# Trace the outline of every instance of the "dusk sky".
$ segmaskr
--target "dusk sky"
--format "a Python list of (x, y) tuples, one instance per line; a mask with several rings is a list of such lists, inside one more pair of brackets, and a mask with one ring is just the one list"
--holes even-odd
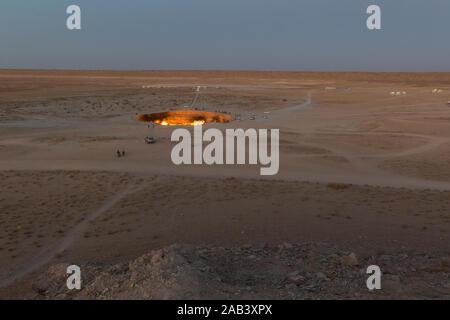
[[(0, 0), (0, 68), (91, 69), (223, 69), (317, 71), (450, 71), (450, 0), (204, 0)], [(366, 28), (366, 8), (373, 3), (382, 8), (382, 31), (371, 31)], [(66, 29), (66, 8), (72, 4), (80, 5), (82, 12), (82, 30), (70, 31)]]

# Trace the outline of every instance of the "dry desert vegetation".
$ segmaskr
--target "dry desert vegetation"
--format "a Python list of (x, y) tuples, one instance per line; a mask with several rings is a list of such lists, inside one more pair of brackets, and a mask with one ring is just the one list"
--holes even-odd
[[(0, 299), (128, 299), (215, 298), (238, 299), (382, 299), (450, 299), (450, 93), (450, 73), (318, 73), (219, 71), (58, 71), (0, 70)], [(259, 176), (259, 166), (174, 166), (170, 160), (172, 127), (138, 122), (137, 114), (183, 110), (187, 108), (230, 114), (234, 121), (204, 125), (219, 128), (280, 128), (280, 172), (274, 176)], [(82, 272), (82, 291), (69, 291), (66, 286), (66, 267), (70, 264), (80, 265)], [(366, 267), (379, 264), (383, 274), (381, 290), (369, 291), (366, 286)], [(155, 144), (144, 144), (145, 136), (155, 136)], [(127, 151), (124, 157), (117, 157), (116, 150)]]

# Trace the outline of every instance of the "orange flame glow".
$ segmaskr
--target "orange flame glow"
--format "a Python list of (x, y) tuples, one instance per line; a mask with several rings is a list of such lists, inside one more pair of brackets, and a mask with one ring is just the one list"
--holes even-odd
[(137, 119), (141, 121), (147, 122), (151, 122), (165, 126), (172, 125), (202, 125), (209, 122), (229, 122), (233, 118), (229, 115), (218, 113), (201, 111), (187, 110), (182, 110), (178, 111), (171, 111), (158, 113), (148, 114), (143, 114), (138, 116)]

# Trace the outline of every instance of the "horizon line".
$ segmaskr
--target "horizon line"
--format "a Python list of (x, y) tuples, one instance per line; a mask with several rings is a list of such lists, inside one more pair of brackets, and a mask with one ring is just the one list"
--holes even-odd
[(66, 69), (60, 68), (1, 68), (0, 66), (0, 71), (61, 71), (84, 72), (260, 72), (297, 73), (450, 73), (450, 71), (350, 71), (346, 70), (336, 71), (327, 71), (305, 70), (278, 70), (274, 69), (272, 70), (250, 69), (74, 69), (70, 68)]

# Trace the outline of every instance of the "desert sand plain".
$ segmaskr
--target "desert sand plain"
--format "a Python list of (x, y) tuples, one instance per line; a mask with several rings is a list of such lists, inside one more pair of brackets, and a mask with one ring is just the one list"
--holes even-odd
[[(0, 79), (0, 297), (44, 299), (184, 298), (450, 298), (450, 73), (320, 73), (217, 71), (22, 71), (2, 70)], [(206, 128), (280, 128), (280, 172), (274, 176), (259, 176), (259, 166), (174, 166), (170, 160), (172, 127), (148, 124), (135, 120), (138, 114), (184, 109), (185, 105), (209, 111), (229, 112), (236, 120), (227, 123), (205, 124)], [(81, 292), (69, 292), (65, 286), (65, 266), (76, 263), (85, 270)], [(365, 283), (365, 268), (371, 264), (378, 264), (383, 272), (383, 290), (368, 292)], [(146, 145), (143, 139), (149, 135), (156, 137), (156, 144)], [(126, 151), (126, 157), (116, 157), (117, 149)], [(203, 86), (193, 106), (197, 86)]]

